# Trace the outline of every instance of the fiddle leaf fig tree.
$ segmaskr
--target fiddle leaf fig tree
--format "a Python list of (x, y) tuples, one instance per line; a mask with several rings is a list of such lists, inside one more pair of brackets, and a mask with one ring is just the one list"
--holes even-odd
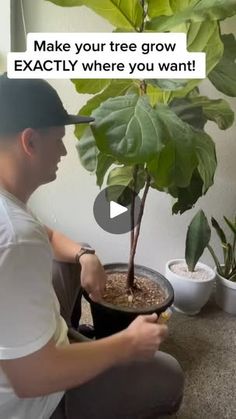
[[(131, 226), (133, 226), (134, 204), (134, 195), (143, 190), (140, 212), (137, 225), (131, 232), (131, 246), (127, 282), (128, 289), (134, 287), (134, 260), (141, 222), (148, 192), (150, 188), (170, 194), (174, 198), (173, 213), (181, 213), (193, 207), (199, 197), (205, 194), (213, 182), (217, 163), (214, 142), (204, 129), (208, 120), (216, 123), (221, 130), (225, 130), (233, 124), (234, 114), (226, 100), (220, 99), (212, 99), (202, 95), (199, 90), (200, 80), (151, 79), (143, 80), (118, 80), (114, 79), (92, 80), (72, 80), (78, 93), (93, 95), (78, 112), (83, 115), (92, 115), (96, 122), (89, 127), (81, 125), (76, 127), (75, 134), (79, 141), (77, 147), (81, 162), (87, 170), (96, 174), (98, 186), (109, 185), (119, 185), (117, 192), (120, 196), (125, 192), (126, 203), (132, 204)], [(223, 20), (236, 14), (236, 0), (159, 0), (46, 0), (63, 7), (86, 6), (112, 24), (116, 32), (186, 32), (188, 52), (206, 52), (206, 71), (208, 80), (221, 92), (229, 96), (236, 96), (236, 39), (232, 34), (222, 35), (220, 26)]]

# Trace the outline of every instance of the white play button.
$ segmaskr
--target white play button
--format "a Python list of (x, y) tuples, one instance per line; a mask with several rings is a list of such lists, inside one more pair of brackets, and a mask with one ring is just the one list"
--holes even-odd
[(123, 234), (131, 231), (133, 227), (137, 225), (138, 220), (140, 211), (141, 201), (137, 194), (135, 197), (134, 213), (131, 207), (131, 202), (133, 198), (133, 191), (127, 187), (124, 191), (124, 185), (113, 185), (107, 187), (101, 191), (97, 196), (94, 202), (93, 210), (95, 219), (98, 224), (103, 230), (112, 234)]
[(127, 209), (126, 207), (121, 205), (114, 201), (111, 201), (110, 204), (110, 218), (112, 219), (128, 211), (128, 207)]

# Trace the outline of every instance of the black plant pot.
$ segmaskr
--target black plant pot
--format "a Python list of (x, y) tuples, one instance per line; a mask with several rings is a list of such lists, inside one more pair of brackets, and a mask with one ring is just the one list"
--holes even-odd
[[(174, 297), (174, 292), (172, 286), (164, 276), (153, 270), (139, 265), (135, 265), (135, 274), (149, 278), (157, 282), (164, 291), (166, 295), (166, 299), (160, 304), (143, 309), (122, 308), (105, 302), (100, 303), (96, 303), (90, 299), (86, 291), (83, 291), (84, 297), (90, 304), (95, 330), (95, 335), (97, 339), (109, 336), (124, 329), (140, 314), (150, 314), (155, 312), (159, 315), (163, 312), (173, 303)], [(124, 263), (116, 263), (112, 264), (103, 265), (107, 273), (118, 272), (127, 272), (128, 268), (128, 265)]]

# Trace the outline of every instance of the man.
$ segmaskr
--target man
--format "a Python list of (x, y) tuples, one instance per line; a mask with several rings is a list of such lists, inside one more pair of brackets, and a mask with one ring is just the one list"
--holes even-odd
[(178, 409), (183, 393), (183, 375), (178, 363), (170, 356), (157, 351), (167, 332), (167, 326), (158, 324), (156, 315), (140, 316), (125, 330), (110, 337), (96, 341), (69, 344), (66, 323), (60, 315), (59, 304), (52, 286), (52, 265), (53, 257), (59, 261), (74, 263), (79, 260), (81, 267), (81, 284), (95, 301), (100, 299), (105, 286), (106, 277), (102, 266), (96, 255), (83, 250), (81, 246), (58, 232), (48, 229), (39, 222), (27, 207), (27, 202), (32, 193), (41, 185), (53, 181), (56, 177), (57, 165), (66, 152), (62, 139), (65, 133), (65, 125), (90, 122), (91, 118), (68, 115), (55, 90), (44, 80), (12, 80), (3, 75), (0, 79), (0, 265), (0, 419), (33, 419), (66, 418), (97, 419), (146, 418), (172, 412)]

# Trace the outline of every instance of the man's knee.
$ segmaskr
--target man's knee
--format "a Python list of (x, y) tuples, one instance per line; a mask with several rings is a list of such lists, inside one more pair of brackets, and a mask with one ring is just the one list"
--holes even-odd
[(157, 352), (155, 357), (157, 364), (158, 371), (161, 375), (161, 396), (163, 407), (163, 411), (167, 413), (172, 413), (176, 412), (179, 408), (181, 404), (183, 396), (184, 386), (184, 374), (182, 369), (180, 365), (176, 359), (170, 355), (166, 353), (160, 351)]

